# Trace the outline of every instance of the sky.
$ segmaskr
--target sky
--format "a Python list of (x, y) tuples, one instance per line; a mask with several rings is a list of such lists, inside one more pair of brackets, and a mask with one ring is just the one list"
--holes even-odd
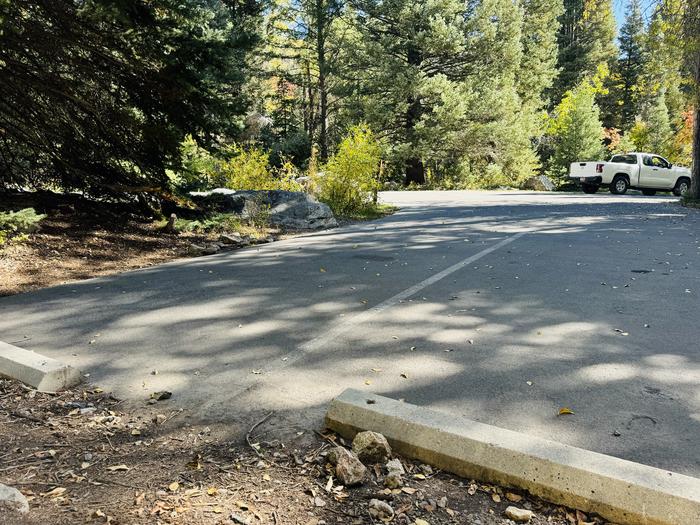
[[(617, 21), (618, 29), (624, 22), (625, 14), (629, 0), (613, 0), (614, 13)], [(642, 11), (644, 18), (648, 20), (653, 13), (654, 7), (658, 0), (641, 0)]]

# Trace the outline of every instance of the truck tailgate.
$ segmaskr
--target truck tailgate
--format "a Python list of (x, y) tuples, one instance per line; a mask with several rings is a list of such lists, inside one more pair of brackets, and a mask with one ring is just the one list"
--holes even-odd
[(601, 173), (597, 173), (596, 166), (601, 162), (575, 162), (570, 165), (570, 172), (569, 176), (572, 178), (593, 177)]

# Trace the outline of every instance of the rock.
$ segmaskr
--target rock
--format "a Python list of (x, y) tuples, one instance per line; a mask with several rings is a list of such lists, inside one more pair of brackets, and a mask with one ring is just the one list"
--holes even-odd
[(352, 449), (358, 457), (364, 463), (378, 463), (386, 461), (391, 454), (391, 449), (386, 439), (382, 434), (370, 431), (365, 431), (357, 434), (352, 443)]
[(190, 192), (192, 199), (202, 208), (211, 211), (236, 214), (244, 218), (257, 217), (263, 212), (271, 224), (297, 230), (330, 228), (337, 226), (337, 222), (330, 208), (325, 204), (321, 203), (313, 196), (303, 192), (295, 192), (276, 190), (266, 190), (256, 191), (252, 190), (240, 191), (219, 188), (205, 192)]
[(545, 175), (539, 175), (541, 176), (532, 177), (526, 180), (523, 184), (523, 189), (526, 189), (538, 191), (554, 191), (556, 187), (552, 181)]
[(164, 424), (167, 420), (167, 417), (163, 414), (157, 414), (154, 419), (155, 423), (160, 425)]
[(448, 503), (447, 497), (446, 496), (442, 496), (437, 502), (437, 506), (440, 508), (446, 508)]
[(394, 511), (392, 507), (388, 504), (380, 500), (376, 499), (371, 499), (369, 503), (369, 514), (374, 518), (387, 522), (392, 520), (394, 516)]
[(191, 243), (188, 248), (188, 252), (192, 255), (211, 255), (217, 253), (220, 249), (219, 245), (213, 244), (200, 245), (193, 243)]
[(402, 464), (399, 459), (392, 459), (386, 463), (386, 468), (389, 473), (396, 473), (400, 475), (405, 475), (405, 470)]
[(534, 515), (533, 511), (522, 509), (514, 506), (510, 506), (506, 508), (505, 513), (506, 516), (514, 521), (524, 523), (530, 521)]
[(403, 486), (403, 481), (401, 475), (396, 472), (391, 472), (385, 477), (384, 482), (384, 486), (391, 489), (395, 489), (399, 488)]
[(506, 499), (507, 499), (512, 502), (516, 502), (514, 503), (520, 502), (523, 498), (522, 496), (510, 492), (506, 492), (505, 495)]
[(341, 446), (337, 446), (332, 449), (328, 452), (327, 459), (334, 466), (338, 464), (338, 460), (341, 456), (353, 454), (348, 450)]
[(252, 518), (249, 518), (241, 515), (234, 512), (229, 515), (229, 518), (233, 523), (241, 525), (250, 525), (251, 523)]
[(243, 243), (243, 239), (240, 233), (236, 232), (235, 233), (225, 234), (220, 234), (219, 241), (227, 245), (237, 245)]
[(348, 454), (339, 454), (337, 458), (336, 471), (336, 477), (344, 486), (350, 486), (362, 484), (367, 475), (367, 469), (355, 455), (348, 451)]
[(386, 463), (386, 467), (388, 474), (384, 480), (384, 485), (389, 488), (394, 489), (399, 488), (403, 486), (403, 481), (402, 477), (405, 473), (405, 470), (399, 459), (394, 459)]
[(7, 510), (7, 509), (24, 514), (28, 512), (29, 508), (28, 502), (25, 496), (21, 494), (18, 490), (12, 487), (0, 484), (0, 510)]

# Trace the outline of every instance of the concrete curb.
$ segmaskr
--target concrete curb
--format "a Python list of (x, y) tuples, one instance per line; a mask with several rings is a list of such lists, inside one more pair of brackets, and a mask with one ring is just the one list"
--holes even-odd
[(326, 426), (349, 439), (363, 429), (382, 433), (397, 452), (462, 476), (527, 490), (531, 494), (559, 504), (598, 514), (606, 519), (620, 524), (637, 525), (698, 525), (700, 521), (700, 480), (679, 474), (480, 423), (349, 388), (332, 401), (326, 416)]
[(78, 370), (52, 359), (33, 352), (0, 341), (0, 375), (16, 379), (43, 392), (54, 392), (77, 384), (81, 379), (81, 375)]

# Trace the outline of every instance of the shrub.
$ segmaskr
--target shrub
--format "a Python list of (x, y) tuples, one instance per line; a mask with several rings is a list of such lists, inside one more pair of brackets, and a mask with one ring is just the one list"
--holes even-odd
[(46, 217), (42, 214), (37, 214), (33, 208), (27, 208), (14, 212), (6, 212), (0, 213), (0, 246), (13, 238), (24, 240), (26, 237), (25, 233), (31, 233), (37, 231), (39, 227), (39, 222)]
[(269, 153), (255, 146), (246, 148), (237, 144), (229, 145), (218, 158), (199, 146), (189, 134), (180, 145), (180, 161), (182, 168), (180, 172), (170, 174), (171, 183), (176, 192), (183, 194), (195, 190), (204, 190), (216, 187), (224, 187), (237, 190), (278, 190), (301, 191), (301, 187), (294, 180), (296, 169), (293, 164), (284, 158), (280, 160), (280, 167), (274, 168), (270, 166)]
[(313, 186), (319, 199), (329, 205), (335, 214), (342, 216), (357, 214), (375, 206), (375, 194), (379, 187), (378, 175), (381, 153), (379, 145), (370, 129), (363, 125), (359, 125), (350, 129), (348, 135), (344, 138), (335, 154), (330, 158), (325, 166), (322, 174), (313, 175)]

